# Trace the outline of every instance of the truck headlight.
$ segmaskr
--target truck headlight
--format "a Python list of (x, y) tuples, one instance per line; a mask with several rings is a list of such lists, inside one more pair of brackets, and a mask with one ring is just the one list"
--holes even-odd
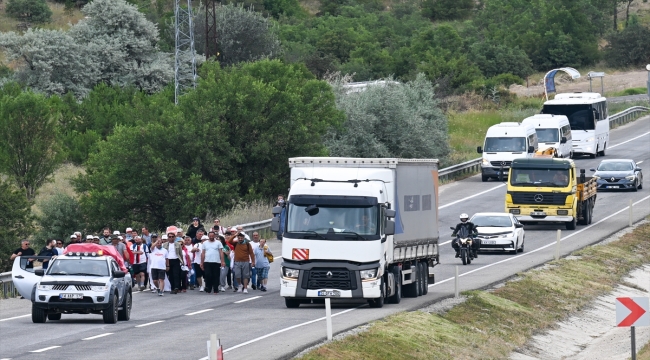
[(38, 290), (40, 290), (47, 291), (52, 290), (53, 286), (54, 285), (43, 285), (39, 284), (38, 286)]
[(593, 142), (595, 139), (595, 137), (590, 137), (584, 140), (586, 142)]
[(292, 269), (284, 267), (283, 270), (283, 275), (288, 278), (296, 278), (296, 280), (299, 276), (299, 270), (297, 269)]
[(90, 287), (92, 291), (100, 292), (104, 292), (108, 290), (108, 286), (106, 285), (101, 285), (99, 286), (92, 286)]
[(487, 158), (483, 158), (482, 160), (482, 164), (485, 165), (490, 165), (490, 163)]
[(626, 176), (625, 179), (628, 180), (632, 181), (636, 179), (636, 176), (634, 175), (629, 175), (631, 176)]
[(360, 276), (362, 281), (367, 280), (365, 281), (374, 280), (377, 278), (377, 269), (372, 269), (370, 270), (361, 270), (360, 272)]

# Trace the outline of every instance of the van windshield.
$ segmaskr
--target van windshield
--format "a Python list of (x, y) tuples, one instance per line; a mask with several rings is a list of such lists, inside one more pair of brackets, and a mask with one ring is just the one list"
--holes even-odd
[(591, 105), (577, 104), (579, 105), (543, 105), (542, 114), (563, 115), (567, 116), (570, 124), (571, 130), (595, 130), (595, 123), (594, 116)]
[(540, 143), (551, 143), (551, 142), (555, 143), (559, 141), (559, 133), (558, 129), (548, 128), (546, 129), (536, 129), (539, 144)]
[(510, 180), (510, 184), (514, 186), (560, 187), (567, 187), (569, 184), (569, 170), (559, 169), (511, 169)]
[(526, 139), (523, 137), (487, 137), (485, 143), (485, 152), (526, 152)]

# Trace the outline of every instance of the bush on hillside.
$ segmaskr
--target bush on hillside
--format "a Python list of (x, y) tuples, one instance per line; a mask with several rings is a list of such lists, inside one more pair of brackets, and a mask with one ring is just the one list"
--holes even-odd
[(441, 21), (452, 20), (465, 19), (469, 17), (475, 7), (475, 0), (424, 0), (421, 6), (423, 15), (433, 20), (443, 20)]
[(650, 29), (637, 23), (627, 26), (623, 31), (618, 33), (614, 32), (607, 37), (608, 43), (605, 49), (605, 60), (609, 66), (616, 67), (643, 66), (647, 64), (650, 59)]
[(38, 205), (43, 215), (38, 216), (37, 220), (40, 226), (40, 230), (36, 236), (37, 240), (44, 243), (48, 239), (60, 239), (67, 241), (68, 236), (76, 231), (84, 232), (85, 227), (84, 218), (77, 200), (69, 195), (62, 193), (56, 193)]
[(533, 73), (532, 63), (524, 51), (517, 47), (513, 48), (506, 45), (493, 42), (483, 41), (475, 43), (470, 46), (470, 58), (479, 68), (485, 77), (490, 78), (502, 74), (513, 74), (521, 78), (525, 78)]
[(10, 16), (18, 20), (39, 23), (45, 23), (51, 21), (52, 12), (45, 0), (9, 0), (6, 6), (6, 13)]
[(20, 247), (20, 240), (27, 238), (30, 234), (32, 230), (32, 216), (30, 210), (30, 203), (26, 200), (25, 192), (0, 177), (0, 272), (11, 271), (12, 262), (9, 259), (12, 252), (16, 249)]

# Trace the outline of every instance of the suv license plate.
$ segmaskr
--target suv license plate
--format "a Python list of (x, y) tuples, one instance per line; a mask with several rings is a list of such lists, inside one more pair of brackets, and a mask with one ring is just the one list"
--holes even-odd
[(531, 211), (531, 216), (546, 216), (545, 212), (541, 212), (536, 211), (532, 212)]
[(329, 297), (339, 297), (341, 296), (340, 291), (318, 291), (318, 296)]
[(83, 294), (72, 294), (69, 293), (65, 294), (60, 294), (60, 299), (83, 299)]

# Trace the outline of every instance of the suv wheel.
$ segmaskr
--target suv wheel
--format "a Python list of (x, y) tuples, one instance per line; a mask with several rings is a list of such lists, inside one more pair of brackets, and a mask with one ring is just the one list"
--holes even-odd
[(48, 320), (56, 321), (57, 320), (61, 320), (62, 313), (49, 313), (47, 316)]
[(127, 321), (130, 319), (130, 315), (132, 306), (132, 293), (128, 292), (125, 297), (124, 302), (121, 309), (118, 312), (118, 320), (123, 321)]
[(35, 323), (45, 323), (47, 320), (47, 314), (46, 310), (37, 307), (33, 305), (32, 306), (32, 322)]
[(110, 300), (110, 304), (109, 307), (103, 310), (103, 317), (104, 323), (107, 323), (112, 324), (117, 323), (118, 317), (118, 306), (117, 302), (118, 296), (117, 294), (114, 294)]

